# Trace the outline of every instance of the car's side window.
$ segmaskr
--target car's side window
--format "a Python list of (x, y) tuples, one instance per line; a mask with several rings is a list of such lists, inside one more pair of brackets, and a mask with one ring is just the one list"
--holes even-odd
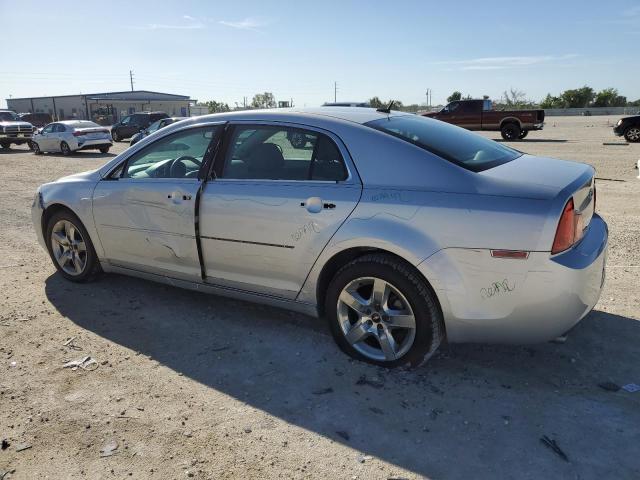
[(43, 134), (47, 134), (52, 133), (53, 129), (55, 125), (56, 124), (50, 124), (46, 126), (42, 131)]
[(173, 134), (158, 140), (130, 157), (127, 162), (122, 174), (123, 178), (143, 179), (154, 178), (196, 178), (203, 162), (204, 157), (210, 144), (219, 126), (210, 126), (201, 128), (191, 129)]
[(340, 151), (332, 140), (325, 135), (314, 131), (288, 127), (255, 125), (251, 126), (236, 126), (233, 132), (223, 165), (222, 178), (231, 179), (278, 180), (313, 180), (338, 181), (347, 179), (347, 172)]
[(123, 125), (127, 125), (131, 122), (132, 118), (131, 116), (126, 116), (120, 123)]
[(54, 130), (54, 132), (58, 133), (62, 133), (66, 131), (65, 125), (61, 124), (57, 124)]

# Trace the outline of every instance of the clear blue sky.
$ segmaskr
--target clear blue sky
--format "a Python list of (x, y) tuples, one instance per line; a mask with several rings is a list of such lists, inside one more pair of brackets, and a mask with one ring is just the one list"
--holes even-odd
[(333, 82), (338, 81), (338, 100), (365, 100), (376, 94), (384, 99), (394, 97), (406, 103), (424, 103), (426, 88), (432, 89), (434, 104), (442, 102), (454, 89), (473, 96), (488, 95), (496, 99), (509, 87), (518, 88), (534, 99), (586, 84), (598, 89), (614, 87), (630, 99), (640, 98), (640, 0), (620, 0), (615, 2), (543, 0), (525, 2), (471, 1), (302, 1), (137, 1), (129, 2), (0, 0), (2, 63), (0, 67), (0, 105), (5, 106), (4, 98), (129, 90), (129, 68), (134, 71), (135, 88), (189, 95), (199, 100), (217, 99), (233, 104), (260, 91), (272, 91), (278, 100), (293, 98), (296, 105), (314, 106), (333, 99)]

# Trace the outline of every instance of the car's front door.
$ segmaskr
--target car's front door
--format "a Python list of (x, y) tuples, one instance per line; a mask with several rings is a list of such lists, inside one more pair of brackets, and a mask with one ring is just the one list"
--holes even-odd
[(303, 127), (278, 125), (238, 123), (230, 126), (224, 141), (224, 150), (216, 158), (215, 177), (205, 184), (200, 201), (200, 234), (206, 281), (218, 285), (294, 299), (315, 261), (332, 236), (354, 209), (361, 195), (361, 184), (339, 139), (330, 134)]
[(210, 147), (220, 125), (189, 127), (161, 138), (132, 155), (108, 177), (99, 182), (94, 192), (93, 203), (94, 215), (100, 241), (108, 261), (114, 265), (187, 280), (201, 280), (201, 272), (195, 237), (195, 203), (201, 182), (198, 177), (201, 166), (212, 153)]
[(52, 138), (53, 134), (53, 131), (57, 124), (52, 123), (43, 128), (42, 132), (38, 135), (36, 139), (39, 147), (41, 151), (50, 151), (53, 144)]

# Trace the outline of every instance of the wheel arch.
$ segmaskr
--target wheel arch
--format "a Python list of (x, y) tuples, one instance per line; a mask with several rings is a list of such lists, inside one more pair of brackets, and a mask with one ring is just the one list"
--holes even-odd
[(92, 223), (87, 222), (83, 217), (85, 216), (76, 211), (67, 204), (58, 200), (47, 203), (40, 218), (43, 238), (48, 249), (48, 243), (46, 236), (47, 227), (50, 220), (56, 213), (63, 211), (68, 212), (77, 218), (88, 233), (89, 237), (99, 259), (102, 258), (102, 247), (99, 241), (95, 227)]
[(503, 119), (502, 119), (499, 125), (500, 130), (501, 129), (507, 124), (513, 123), (514, 124), (518, 125), (518, 127), (522, 129), (522, 124), (520, 120), (516, 117), (507, 117)]
[[(316, 291), (317, 307), (319, 316), (324, 316), (324, 299), (330, 283), (333, 278), (340, 268), (357, 258), (370, 254), (382, 254), (390, 256), (403, 264), (421, 278), (436, 300), (437, 306), (441, 314), (443, 313), (441, 301), (431, 283), (416, 266), (398, 254), (378, 247), (371, 247), (363, 246), (361, 247), (351, 247), (337, 252), (324, 263), (316, 281)], [(446, 336), (446, 325), (444, 331)]]

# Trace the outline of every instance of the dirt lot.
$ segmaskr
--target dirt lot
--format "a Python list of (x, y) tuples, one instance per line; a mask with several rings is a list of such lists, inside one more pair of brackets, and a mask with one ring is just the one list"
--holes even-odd
[[(532, 133), (515, 147), (527, 152), (587, 162), (597, 167), (599, 177), (623, 181), (598, 180), (598, 209), (610, 225), (610, 245), (606, 288), (596, 309), (577, 327), (566, 343), (516, 347), (472, 345), (444, 346), (426, 367), (412, 371), (388, 371), (351, 361), (338, 350), (323, 323), (300, 315), (109, 274), (92, 284), (74, 285), (62, 280), (35, 239), (28, 211), (39, 183), (100, 166), (112, 154), (79, 153), (70, 158), (57, 155), (34, 156), (21, 146), (0, 154), (1, 201), (0, 262), (0, 440), (6, 439), (0, 452), (0, 472), (11, 471), (4, 479), (67, 478), (319, 478), (342, 479), (434, 478), (640, 478), (640, 393), (606, 391), (599, 383), (640, 383), (640, 182), (632, 165), (640, 158), (640, 145), (606, 146), (602, 142), (621, 142), (610, 133), (614, 117), (549, 117), (544, 131)], [(94, 371), (62, 369), (63, 362), (87, 355), (99, 361)], [(568, 462), (541, 443), (543, 434), (557, 441)], [(113, 456), (100, 457), (107, 444), (118, 445)], [(123, 142), (113, 152), (125, 149)]]

